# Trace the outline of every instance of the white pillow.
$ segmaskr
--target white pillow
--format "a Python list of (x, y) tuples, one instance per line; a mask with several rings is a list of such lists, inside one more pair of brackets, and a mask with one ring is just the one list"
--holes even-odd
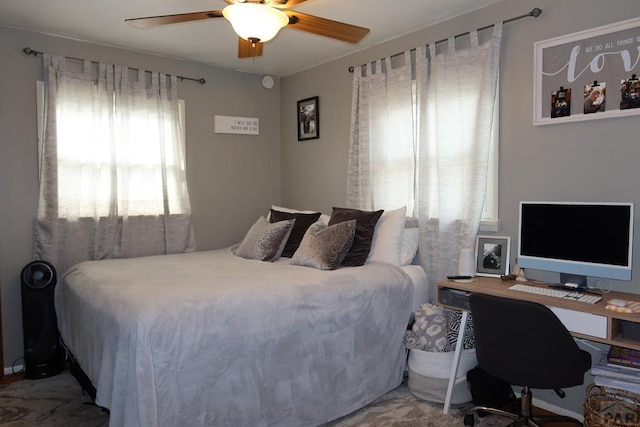
[(271, 210), (290, 213), (319, 213), (316, 211), (299, 211), (298, 209), (294, 209), (286, 208), (282, 206), (271, 205), (271, 209), (267, 213), (267, 221), (271, 221)]
[[(301, 213), (308, 214), (317, 213), (317, 211), (309, 210), (299, 210), (278, 206), (272, 204), (271, 209), (276, 210), (281, 212), (294, 213)], [(331, 216), (326, 214), (322, 214), (317, 222), (321, 222), (322, 224), (327, 225)], [(271, 219), (270, 218), (270, 210), (267, 216), (267, 220)]]
[(292, 213), (303, 213), (307, 214), (312, 213), (317, 213), (317, 211), (305, 210), (299, 210), (273, 205), (272, 204), (271, 209), (283, 212)]
[(377, 223), (375, 228), (370, 252), (366, 262), (381, 262), (396, 265), (400, 265), (400, 254), (406, 215), (406, 206), (393, 210), (383, 212)]
[(410, 265), (415, 257), (418, 250), (419, 244), (419, 228), (405, 228), (403, 233), (403, 237), (401, 245), (400, 256), (400, 265)]

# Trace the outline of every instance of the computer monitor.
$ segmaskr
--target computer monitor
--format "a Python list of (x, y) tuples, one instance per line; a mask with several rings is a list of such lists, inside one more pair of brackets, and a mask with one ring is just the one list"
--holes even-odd
[(633, 203), (598, 203), (522, 201), (519, 207), (519, 232), (517, 262), (520, 267), (561, 273), (560, 278), (561, 284), (579, 288), (587, 287), (586, 280), (587, 276), (631, 281), (634, 207)]

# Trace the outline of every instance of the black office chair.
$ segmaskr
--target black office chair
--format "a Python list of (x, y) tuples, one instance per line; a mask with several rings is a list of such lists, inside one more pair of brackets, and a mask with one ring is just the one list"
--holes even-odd
[(548, 421), (582, 423), (574, 418), (559, 415), (539, 416), (532, 415), (532, 395), (529, 388), (552, 389), (562, 398), (566, 394), (560, 389), (583, 384), (585, 372), (591, 368), (591, 355), (578, 347), (571, 335), (553, 312), (545, 306), (537, 303), (498, 297), (477, 293), (470, 296), (470, 306), (473, 319), (477, 357), (480, 367), (490, 375), (511, 384), (522, 387), (519, 413), (513, 413), (502, 409), (479, 406), (470, 409), (464, 420), (464, 425), (473, 426), (475, 420), (474, 413), (481, 411), (505, 416), (516, 420), (509, 426), (534, 425)]

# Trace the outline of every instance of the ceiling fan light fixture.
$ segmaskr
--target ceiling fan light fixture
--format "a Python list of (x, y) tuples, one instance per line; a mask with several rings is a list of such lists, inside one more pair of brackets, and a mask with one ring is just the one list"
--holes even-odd
[(269, 41), (276, 36), (280, 29), (287, 25), (290, 22), (288, 16), (282, 12), (269, 6), (255, 3), (235, 3), (225, 7), (222, 12), (223, 16), (231, 23), (234, 30), (240, 37), (253, 43)]

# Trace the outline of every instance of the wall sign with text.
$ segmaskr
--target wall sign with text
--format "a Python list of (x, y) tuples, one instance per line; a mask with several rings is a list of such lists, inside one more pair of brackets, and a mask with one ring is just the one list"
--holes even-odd
[(534, 125), (541, 125), (595, 119), (636, 115), (640, 114), (640, 17), (535, 43), (534, 52)]
[(238, 117), (214, 115), (214, 133), (237, 134), (259, 135), (259, 118)]

